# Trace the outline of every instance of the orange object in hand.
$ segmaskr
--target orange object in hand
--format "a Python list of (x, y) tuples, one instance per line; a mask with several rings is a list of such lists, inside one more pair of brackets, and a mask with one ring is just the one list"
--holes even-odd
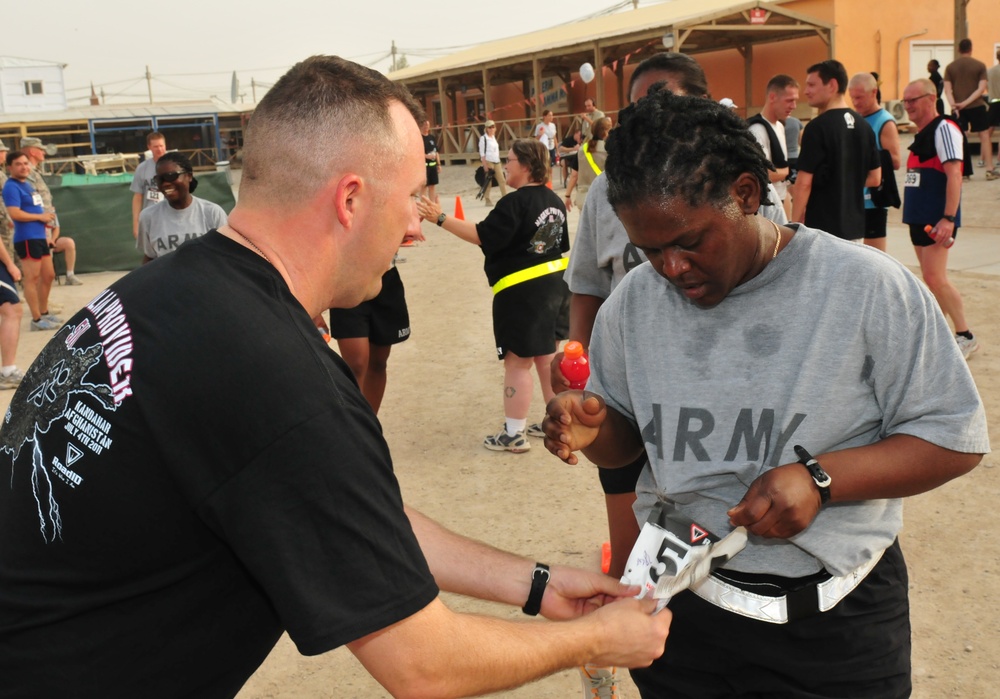
[[(933, 228), (930, 224), (926, 224), (924, 228), (924, 232), (930, 237), (936, 241), (936, 235), (932, 233)], [(944, 244), (944, 247), (949, 248), (955, 243), (953, 236)]]

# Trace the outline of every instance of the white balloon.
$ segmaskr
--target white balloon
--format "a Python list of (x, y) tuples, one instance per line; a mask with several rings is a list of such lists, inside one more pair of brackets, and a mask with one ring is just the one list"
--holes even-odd
[(581, 65), (579, 71), (580, 76), (582, 80), (586, 83), (590, 83), (595, 77), (595, 72), (593, 66), (588, 62)]

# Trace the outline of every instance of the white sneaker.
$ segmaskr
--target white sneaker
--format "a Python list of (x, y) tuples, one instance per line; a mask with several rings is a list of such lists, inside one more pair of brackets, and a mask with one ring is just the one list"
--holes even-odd
[(588, 664), (579, 668), (583, 685), (584, 699), (625, 699), (619, 687), (617, 673), (619, 668), (613, 667), (602, 667)]
[(972, 354), (978, 350), (980, 346), (976, 338), (969, 339), (961, 335), (957, 335), (956, 340), (964, 358), (968, 360)]
[(67, 285), (72, 286), (83, 285), (83, 282), (78, 279), (75, 274), (67, 274), (66, 281)]
[(24, 376), (24, 373), (15, 368), (10, 375), (4, 375), (0, 374), (0, 389), (13, 389), (18, 387)]

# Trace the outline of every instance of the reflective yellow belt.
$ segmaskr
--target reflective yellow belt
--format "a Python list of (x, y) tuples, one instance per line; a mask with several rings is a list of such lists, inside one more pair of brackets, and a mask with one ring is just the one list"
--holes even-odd
[(587, 146), (588, 144), (583, 147), (584, 154), (594, 173), (598, 176), (603, 172), (596, 163), (593, 158)]
[(568, 265), (568, 257), (562, 257), (556, 260), (542, 263), (507, 275), (494, 284), (492, 288), (494, 294), (514, 285), (533, 279), (553, 273), (565, 270)]

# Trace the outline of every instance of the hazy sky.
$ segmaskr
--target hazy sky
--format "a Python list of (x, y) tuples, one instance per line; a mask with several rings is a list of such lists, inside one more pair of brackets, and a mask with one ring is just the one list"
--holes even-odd
[(149, 65), (154, 100), (206, 98), (213, 94), (228, 100), (234, 69), (249, 103), (252, 77), (259, 85), (270, 85), (295, 62), (313, 54), (336, 54), (387, 71), (388, 55), (393, 39), (412, 65), (425, 60), (457, 48), (546, 28), (613, 7), (616, 0), (504, 0), (482, 4), (465, 0), (431, 0), (423, 3), (399, 0), (199, 0), (164, 5), (120, 0), (0, 0), (0, 17), (21, 19), (23, 30), (5, 22), (0, 40), (0, 55), (64, 63), (67, 94), (70, 106), (85, 104), (92, 83), (111, 101), (148, 102), (145, 69)]

